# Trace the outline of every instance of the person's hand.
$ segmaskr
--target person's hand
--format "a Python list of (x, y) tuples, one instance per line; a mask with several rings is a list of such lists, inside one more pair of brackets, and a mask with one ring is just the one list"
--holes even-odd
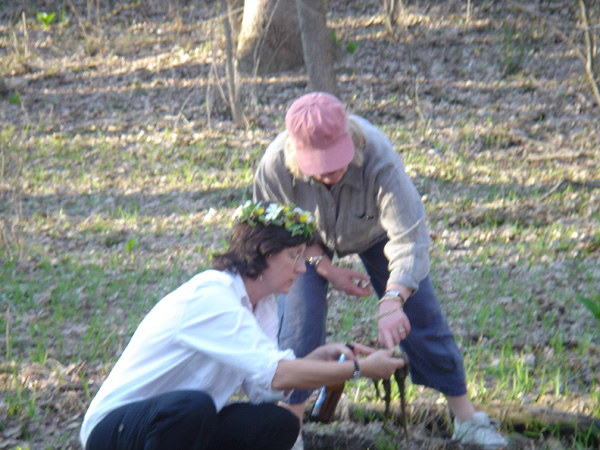
[(402, 303), (398, 300), (389, 300), (381, 303), (379, 307), (378, 316), (378, 334), (379, 342), (387, 348), (393, 351), (396, 346), (410, 333), (411, 326), (408, 318), (402, 308)]
[(398, 368), (404, 367), (406, 363), (403, 358), (395, 357), (392, 356), (393, 352), (386, 349), (382, 349), (374, 352), (365, 358), (358, 361), (361, 372), (361, 376), (367, 377), (376, 380), (390, 378)]
[(329, 361), (333, 360), (337, 361), (342, 354), (344, 354), (347, 360), (358, 359), (362, 354), (367, 356), (377, 351), (377, 349), (361, 344), (352, 342), (348, 343), (333, 343), (320, 346), (304, 357), (309, 359)]
[(362, 297), (370, 295), (373, 293), (373, 289), (371, 285), (369, 276), (361, 272), (338, 266), (331, 265), (331, 267), (327, 274), (327, 278), (334, 288), (350, 295)]
[(352, 350), (354, 357), (353, 359), (357, 359), (361, 355), (369, 355), (377, 351), (377, 349), (361, 344), (353, 342), (352, 342), (344, 344), (348, 347), (348, 348)]
[[(327, 344), (318, 347), (303, 358), (308, 359), (327, 361), (338, 361), (340, 357), (343, 353), (345, 355), (346, 359), (350, 360), (355, 358), (352, 348), (343, 343), (333, 343)], [(357, 347), (354, 347), (355, 352)], [(359, 347), (365, 347), (364, 345)]]

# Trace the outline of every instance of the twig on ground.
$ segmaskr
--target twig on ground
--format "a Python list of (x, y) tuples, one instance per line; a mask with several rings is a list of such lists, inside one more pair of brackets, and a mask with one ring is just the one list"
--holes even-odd
[(176, 129), (179, 121), (182, 117), (186, 123), (190, 128), (190, 132), (191, 130), (193, 133), (193, 129), (189, 123), (187, 119), (183, 114), (183, 110), (187, 104), (190, 99), (194, 89), (194, 87), (193, 87), (189, 89), (188, 94), (185, 99), (181, 106), (179, 111), (176, 117), (173, 125), (173, 129)]
[(543, 195), (541, 196), (539, 200), (540, 202), (544, 200), (551, 195), (563, 184), (565, 180), (563, 179), (561, 179), (547, 192)]

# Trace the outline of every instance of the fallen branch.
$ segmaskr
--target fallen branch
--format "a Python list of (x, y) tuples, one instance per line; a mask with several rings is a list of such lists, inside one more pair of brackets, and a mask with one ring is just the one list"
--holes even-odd
[[(557, 430), (562, 437), (583, 434), (587, 436), (597, 444), (600, 444), (600, 419), (585, 415), (566, 412), (551, 408), (533, 405), (519, 405), (511, 404), (495, 405), (477, 405), (477, 409), (485, 411), (489, 416), (499, 418), (505, 427), (517, 431), (536, 431)], [(413, 402), (407, 409), (409, 423), (427, 423), (427, 427), (449, 432), (447, 425), (448, 418), (445, 407), (435, 404), (421, 404)], [(340, 412), (339, 418), (352, 417), (370, 418), (383, 421), (385, 409), (384, 402), (369, 402), (357, 404), (349, 403), (346, 411)], [(399, 404), (394, 404), (391, 408), (390, 415), (391, 420), (396, 426), (401, 425), (402, 412)]]

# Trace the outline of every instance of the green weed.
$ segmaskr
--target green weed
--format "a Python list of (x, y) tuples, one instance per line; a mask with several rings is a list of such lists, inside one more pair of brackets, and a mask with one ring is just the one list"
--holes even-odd
[(47, 31), (50, 25), (54, 20), (56, 15), (55, 13), (39, 12), (36, 15), (37, 20), (43, 25), (44, 31)]

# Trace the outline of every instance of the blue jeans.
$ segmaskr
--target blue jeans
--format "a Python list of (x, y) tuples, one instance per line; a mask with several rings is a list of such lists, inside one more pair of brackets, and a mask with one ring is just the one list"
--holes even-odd
[(208, 394), (200, 391), (174, 391), (120, 407), (110, 413), (94, 427), (85, 446), (86, 450), (162, 450), (166, 449), (189, 450), (226, 450), (243, 449), (266, 450), (290, 450), (297, 439), (300, 427), (298, 419), (286, 409), (271, 403), (256, 404), (242, 403), (229, 404), (217, 413), (213, 400)]
[[(411, 332), (399, 345), (409, 358), (411, 379), (413, 383), (430, 387), (448, 396), (459, 396), (466, 393), (466, 383), (462, 356), (438, 301), (431, 279), (429, 275), (419, 283), (419, 288), (405, 303), (404, 310), (411, 324)], [(299, 276), (288, 294), (278, 296), (280, 321), (279, 338), (279, 345), (281, 349), (291, 348), (298, 357), (302, 357), (311, 352), (316, 347), (325, 343), (327, 306), (326, 298), (328, 287), (328, 281), (320, 276), (313, 267), (307, 264), (307, 271)], [(371, 280), (372, 285), (379, 298), (384, 294), (389, 275), (388, 261), (383, 252), (387, 239), (380, 242), (359, 255)], [(295, 390), (287, 401), (291, 404), (303, 403), (313, 391)]]

